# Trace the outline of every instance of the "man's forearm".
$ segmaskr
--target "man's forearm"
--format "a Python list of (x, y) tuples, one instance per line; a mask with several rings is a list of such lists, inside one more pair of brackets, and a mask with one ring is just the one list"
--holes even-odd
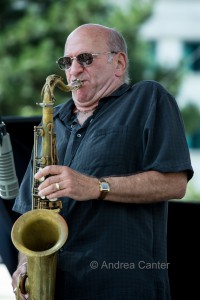
[[(178, 199), (184, 196), (187, 184), (187, 176), (186, 172), (168, 173), (162, 173), (155, 171), (146, 171), (138, 174), (127, 176), (114, 176), (107, 177), (107, 180), (110, 185), (110, 191), (106, 196), (105, 200), (128, 203), (147, 203), (172, 199)], [(78, 201), (86, 201), (92, 199), (98, 199), (100, 195), (99, 182), (98, 178), (97, 178), (80, 173), (66, 166), (52, 165), (40, 170), (35, 176), (36, 179), (47, 178), (39, 185), (39, 196), (45, 196), (49, 199), (52, 199), (60, 197), (68, 197)], [(58, 184), (59, 190), (57, 187)]]
[(110, 193), (106, 196), (105, 200), (120, 202), (131, 203), (148, 203), (162, 201), (172, 199), (181, 199), (185, 194), (187, 182), (187, 177), (186, 172), (174, 173), (162, 173), (154, 171), (149, 171), (141, 173), (124, 177), (108, 177), (107, 179), (110, 185), (111, 189)]

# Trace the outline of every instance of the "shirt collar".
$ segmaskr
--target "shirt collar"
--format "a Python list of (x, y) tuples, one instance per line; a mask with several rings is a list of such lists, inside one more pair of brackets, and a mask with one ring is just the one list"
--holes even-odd
[(111, 98), (114, 97), (118, 97), (125, 93), (130, 87), (128, 84), (125, 83), (123, 84), (118, 88), (111, 94), (101, 99), (100, 101), (103, 99)]
[[(69, 122), (72, 120), (74, 105), (73, 99), (71, 98), (66, 102), (55, 107), (54, 112), (54, 118), (58, 116), (59, 115), (60, 120), (64, 122), (64, 123)], [(101, 99), (100, 100), (100, 104), (106, 102), (111, 98), (115, 98), (120, 96), (124, 94), (130, 87), (128, 84), (124, 83), (111, 94)]]

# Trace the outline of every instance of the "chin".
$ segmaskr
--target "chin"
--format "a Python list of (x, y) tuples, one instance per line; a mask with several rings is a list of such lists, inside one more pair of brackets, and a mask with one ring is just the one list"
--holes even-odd
[(78, 102), (81, 103), (85, 102), (86, 98), (86, 93), (80, 89), (81, 90), (76, 90), (78, 91), (73, 92), (73, 99)]

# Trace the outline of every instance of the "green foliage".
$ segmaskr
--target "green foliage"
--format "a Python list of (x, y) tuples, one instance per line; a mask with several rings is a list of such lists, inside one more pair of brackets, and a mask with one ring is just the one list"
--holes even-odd
[[(138, 30), (140, 25), (149, 14), (151, 6), (144, 0), (133, 0), (129, 9), (122, 9), (115, 5), (110, 4), (105, 0), (59, 0), (55, 1), (51, 0), (36, 1), (28, 0), (21, 1), (17, 0), (13, 1), (1, 1), (0, 8), (1, 12), (0, 53), (0, 115), (17, 115), (26, 114), (31, 115), (38, 112), (37, 108), (35, 104), (39, 99), (41, 90), (46, 77), (51, 74), (56, 73), (64, 77), (64, 73), (58, 69), (56, 63), (57, 58), (63, 55), (64, 45), (67, 35), (78, 26), (85, 23), (98, 23), (117, 28), (125, 37), (128, 42), (130, 61), (130, 75), (132, 82), (139, 81), (143, 75), (145, 64), (145, 48), (140, 42), (138, 36)], [(62, 102), (68, 96), (62, 94)], [(61, 99), (57, 99), (59, 103)]]
[(181, 65), (176, 67), (177, 68), (169, 68), (158, 65), (157, 64), (153, 65), (151, 63), (146, 65), (150, 67), (146, 71), (145, 77), (148, 78), (152, 79), (159, 82), (173, 95), (177, 95), (180, 84), (184, 74), (183, 70)]
[(189, 104), (182, 109), (181, 112), (184, 121), (186, 133), (189, 135), (191, 135), (195, 133), (199, 128), (200, 120), (200, 112), (199, 107), (195, 104), (191, 102), (189, 102)]

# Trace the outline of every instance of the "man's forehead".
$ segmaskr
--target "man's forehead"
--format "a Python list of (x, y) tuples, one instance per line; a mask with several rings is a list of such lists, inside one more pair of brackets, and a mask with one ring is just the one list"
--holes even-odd
[(106, 37), (106, 32), (104, 30), (95, 28), (90, 28), (85, 27), (87, 28), (79, 28), (74, 31), (69, 35), (67, 39), (67, 43), (74, 40), (79, 39), (86, 42), (90, 41), (94, 41), (96, 40), (100, 41), (101, 39)]
[(69, 35), (66, 41), (65, 48), (65, 52), (68, 51), (72, 51), (77, 49), (81, 49), (79, 51), (83, 52), (84, 51), (98, 51), (101, 49), (99, 48), (105, 49), (106, 45), (106, 41), (105, 36), (104, 34), (99, 34), (94, 30), (87, 30), (85, 27), (84, 29), (80, 29), (73, 32)]

